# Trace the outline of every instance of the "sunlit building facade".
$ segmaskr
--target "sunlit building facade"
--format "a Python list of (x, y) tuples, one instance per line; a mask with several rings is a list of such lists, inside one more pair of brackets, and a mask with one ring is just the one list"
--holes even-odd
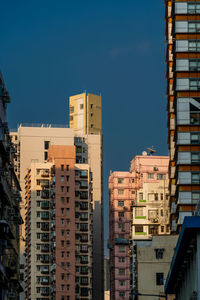
[(171, 1), (165, 0), (166, 10), (166, 30), (167, 50), (166, 54), (167, 70), (167, 101), (168, 115), (168, 140), (170, 156), (169, 172), (170, 178), (169, 188), (171, 211), (171, 228), (172, 232), (179, 232), (185, 216), (192, 216), (194, 210), (197, 202), (200, 198), (200, 71), (200, 1), (183, 1)]
[(92, 271), (93, 229), (92, 184), (92, 178), (89, 165), (85, 164), (76, 164), (76, 151), (75, 146), (50, 146), (49, 151), (49, 162), (45, 163), (32, 163), (26, 177), (26, 244), (26, 299), (52, 299), (75, 300), (93, 299), (92, 288), (93, 282)]
[(134, 252), (135, 241), (140, 240), (150, 240), (155, 235), (170, 234), (169, 225), (168, 178), (168, 168), (169, 158), (166, 156), (153, 156), (147, 155), (144, 151), (145, 155), (137, 156), (131, 161), (130, 172), (112, 172), (109, 178), (109, 202), (110, 206), (109, 211), (110, 236), (108, 246), (110, 250), (110, 287), (111, 299), (129, 299), (130, 293), (137, 290), (137, 267), (136, 256)]

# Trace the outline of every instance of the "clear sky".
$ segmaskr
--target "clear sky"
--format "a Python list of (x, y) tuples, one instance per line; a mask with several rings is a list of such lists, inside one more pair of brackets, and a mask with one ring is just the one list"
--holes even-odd
[(105, 227), (107, 227), (108, 192), (107, 183), (110, 170), (118, 170), (125, 171), (129, 169), (130, 160), (148, 147), (154, 145), (158, 155), (168, 155), (165, 86), (165, 75), (164, 0), (146, 0), (140, 1), (130, 0), (100, 0), (86, 1), (80, 0), (9, 0), (1, 2), (0, 35), (0, 68), (2, 72), (11, 97), (11, 103), (8, 107), (8, 120), (10, 128), (16, 128), (19, 122), (66, 124), (67, 120), (68, 96), (87, 90), (92, 93), (102, 94), (102, 101), (104, 146), (104, 186), (106, 221)]

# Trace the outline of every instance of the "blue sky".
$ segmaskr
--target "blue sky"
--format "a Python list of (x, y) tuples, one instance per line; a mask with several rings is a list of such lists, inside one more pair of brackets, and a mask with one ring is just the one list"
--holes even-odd
[(128, 1), (106, 1), (30, 0), (10, 0), (1, 2), (0, 67), (11, 97), (11, 103), (8, 108), (8, 120), (10, 128), (15, 128), (17, 124), (22, 122), (66, 124), (67, 120), (68, 97), (85, 90), (92, 93), (102, 93), (104, 148), (104, 191), (106, 212), (108, 207), (108, 194), (107, 183), (110, 170), (120, 170), (125, 171), (129, 169), (130, 161), (135, 155), (140, 154), (148, 147), (154, 145), (158, 155), (168, 155), (167, 143), (166, 106), (165, 92), (164, 7), (163, 1), (158, 0)]

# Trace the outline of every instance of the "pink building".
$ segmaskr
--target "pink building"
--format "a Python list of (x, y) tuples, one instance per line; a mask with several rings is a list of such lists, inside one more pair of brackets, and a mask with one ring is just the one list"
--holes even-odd
[(110, 218), (110, 238), (109, 242), (110, 256), (110, 295), (111, 299), (129, 299), (130, 285), (130, 267), (129, 244), (129, 240), (131, 227), (130, 223), (131, 217), (131, 206), (133, 205), (134, 193), (134, 184), (132, 176), (130, 172), (114, 172), (110, 175), (109, 182), (110, 210), (109, 216)]
[(109, 199), (110, 209), (109, 213), (110, 219), (110, 236), (108, 245), (110, 250), (110, 291), (112, 300), (129, 299), (131, 290), (135, 283), (135, 278), (134, 274), (130, 274), (130, 269), (133, 270), (131, 254), (131, 249), (129, 245), (129, 239), (133, 240), (142, 239), (149, 239), (153, 235), (157, 235), (169, 233), (169, 214), (168, 191), (168, 170), (169, 158), (165, 156), (155, 156), (143, 155), (141, 156), (136, 156), (131, 162), (130, 172), (113, 172), (109, 178)]

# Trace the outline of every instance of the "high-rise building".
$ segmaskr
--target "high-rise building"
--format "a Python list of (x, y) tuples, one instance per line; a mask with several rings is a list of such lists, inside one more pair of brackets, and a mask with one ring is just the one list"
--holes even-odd
[(6, 89), (2, 75), (0, 74), (0, 299), (3, 300), (11, 299), (15, 300), (19, 299), (19, 295), (22, 291), (22, 287), (20, 283), (20, 277), (19, 244), (20, 238), (19, 231), (20, 225), (23, 222), (20, 213), (19, 204), (21, 200), (20, 193), (20, 188), (18, 180), (14, 171), (14, 167), (13, 163), (15, 155), (15, 150), (12, 144), (9, 134), (8, 125), (6, 121), (6, 111), (7, 105), (10, 101), (9, 95)]
[(92, 178), (89, 166), (88, 164), (76, 164), (76, 151), (75, 146), (50, 146), (49, 151), (49, 162), (45, 163), (32, 163), (26, 177), (26, 197), (27, 201), (26, 220), (26, 299), (64, 299), (69, 300), (82, 299), (92, 299), (92, 267), (93, 231), (92, 184)]
[[(129, 299), (131, 290), (136, 290), (137, 272), (134, 259), (133, 250), (133, 245), (132, 241), (138, 240), (146, 240), (151, 239), (153, 235), (160, 235), (169, 234), (169, 215), (168, 192), (168, 175), (167, 177), (169, 157), (163, 156), (155, 156), (144, 155), (137, 156), (132, 160), (131, 165), (130, 172), (113, 172), (109, 178), (109, 187), (110, 209), (109, 213), (110, 219), (110, 237), (108, 245), (110, 249), (110, 287), (111, 299)], [(129, 238), (131, 241), (129, 245)]]
[(166, 30), (167, 50), (166, 54), (167, 68), (167, 89), (166, 93), (168, 102), (167, 106), (168, 110), (168, 140), (170, 156), (169, 171), (170, 179), (169, 188), (171, 211), (171, 229), (174, 233), (179, 231), (185, 216), (192, 216), (196, 204), (200, 197), (200, 96), (200, 23), (200, 1), (178, 0), (171, 1), (165, 0), (166, 10)]
[[(92, 279), (93, 291), (93, 297), (97, 299), (103, 299), (103, 295), (104, 291), (103, 286), (104, 285), (103, 276), (104, 239), (103, 234), (103, 204), (102, 181), (102, 141), (101, 130), (96, 134), (92, 132), (84, 134), (84, 132), (76, 133), (76, 129), (65, 126), (58, 126), (43, 124), (35, 124), (30, 125), (26, 124), (21, 124), (16, 132), (11, 132), (11, 137), (13, 142), (16, 146), (17, 152), (17, 157), (15, 162), (15, 166), (22, 189), (22, 214), (25, 218), (25, 185), (24, 178), (31, 163), (40, 163), (47, 162), (48, 156), (48, 150), (51, 145), (61, 145), (76, 146), (76, 164), (88, 164), (92, 174), (92, 181), (93, 185), (92, 195), (93, 217), (93, 275)], [(23, 245), (21, 247), (21, 263), (24, 263), (24, 255), (25, 244), (22, 240)], [(25, 231), (23, 225), (22, 230), (22, 237), (25, 238)], [(93, 109), (96, 109), (97, 103), (95, 101)], [(95, 120), (96, 110), (94, 110), (93, 115)], [(98, 113), (101, 112), (101, 108), (98, 108)], [(90, 105), (93, 104), (90, 99)]]
[(74, 129), (75, 134), (101, 134), (102, 132), (101, 109), (101, 96), (88, 93), (84, 93), (72, 96), (69, 99), (69, 108), (70, 128)]
[[(76, 140), (78, 143), (78, 135), (89, 142), (94, 134), (97, 138), (96, 147), (94, 143), (93, 150), (88, 148), (88, 159), (91, 159), (90, 165), (93, 176), (93, 224), (94, 236), (93, 259), (93, 266), (94, 270), (93, 277), (93, 289), (94, 293), (93, 295), (94, 299), (103, 299), (104, 295), (104, 236), (103, 217), (104, 213), (103, 204), (103, 170), (102, 137), (101, 96), (88, 93), (84, 93), (69, 97), (69, 108), (70, 128), (73, 128), (76, 136), (77, 136)], [(80, 147), (80, 153), (84, 147), (84, 141), (83, 144), (77, 144), (77, 158)], [(84, 160), (84, 156), (79, 158)]]

